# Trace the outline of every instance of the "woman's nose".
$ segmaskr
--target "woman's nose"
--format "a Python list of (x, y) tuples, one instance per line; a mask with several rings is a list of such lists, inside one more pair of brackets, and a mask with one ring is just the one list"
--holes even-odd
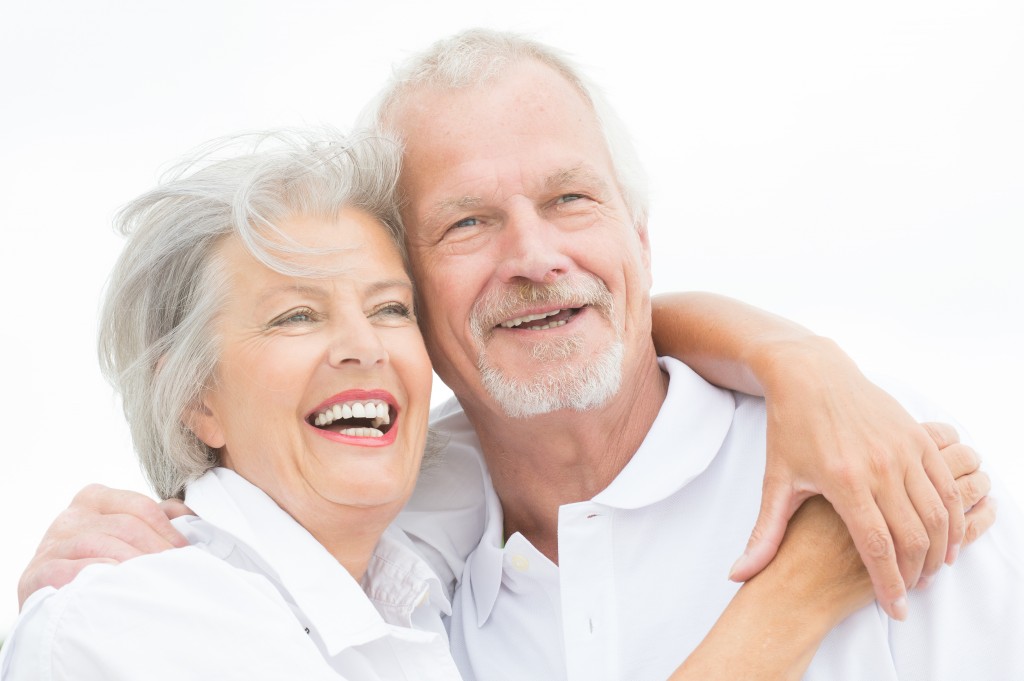
[(389, 360), (389, 356), (377, 330), (365, 317), (361, 316), (357, 319), (348, 321), (339, 324), (339, 328), (334, 330), (328, 354), (328, 361), (331, 366), (339, 368), (346, 365), (368, 367), (378, 364), (386, 364)]

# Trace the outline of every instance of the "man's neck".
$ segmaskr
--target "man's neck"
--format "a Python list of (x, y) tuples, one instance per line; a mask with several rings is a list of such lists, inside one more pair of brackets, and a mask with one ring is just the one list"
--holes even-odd
[(647, 435), (667, 394), (668, 376), (660, 370), (652, 347), (636, 365), (623, 367), (623, 384), (618, 393), (602, 406), (582, 412), (566, 410), (520, 419), (511, 419), (503, 414), (470, 406), (466, 411), (478, 434), (494, 486), (503, 507), (505, 538), (518, 531), (554, 562), (558, 562), (557, 537), (559, 506), (590, 499), (608, 486), (628, 463)]

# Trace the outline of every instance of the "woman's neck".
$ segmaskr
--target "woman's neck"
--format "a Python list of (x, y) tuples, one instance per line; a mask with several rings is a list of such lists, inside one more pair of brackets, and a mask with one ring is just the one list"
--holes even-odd
[(363, 508), (344, 506), (320, 498), (311, 503), (307, 500), (296, 504), (288, 504), (274, 500), (314, 537), (358, 582), (362, 580), (381, 536), (397, 515), (403, 505), (398, 503), (370, 508)]

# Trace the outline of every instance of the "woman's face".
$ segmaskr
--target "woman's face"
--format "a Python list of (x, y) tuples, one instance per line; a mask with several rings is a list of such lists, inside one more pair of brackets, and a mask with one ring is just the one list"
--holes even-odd
[(343, 508), (397, 513), (412, 491), (421, 460), (429, 408), (431, 368), (413, 312), (413, 289), (397, 250), (378, 221), (362, 210), (345, 208), (334, 221), (298, 216), (280, 225), (283, 231), (305, 247), (341, 249), (333, 253), (301, 256), (302, 262), (331, 268), (337, 274), (322, 278), (298, 278), (277, 273), (256, 261), (234, 236), (227, 239), (218, 248), (229, 275), (229, 292), (216, 323), (221, 352), (213, 383), (190, 420), (196, 434), (209, 446), (220, 450), (223, 463), (263, 490), (300, 522)]

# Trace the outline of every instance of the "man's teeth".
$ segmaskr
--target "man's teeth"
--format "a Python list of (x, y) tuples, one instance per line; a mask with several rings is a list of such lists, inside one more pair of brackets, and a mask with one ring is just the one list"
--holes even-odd
[[(506, 321), (499, 324), (502, 328), (514, 328), (526, 323), (557, 315), (563, 311), (560, 309), (549, 312), (523, 316)], [(540, 326), (531, 326), (530, 328), (536, 330), (542, 330), (559, 327), (565, 325), (566, 320), (553, 322)]]
[(335, 404), (316, 414), (314, 418), (314, 425), (321, 427), (326, 426), (343, 419), (362, 418), (371, 419), (371, 427), (357, 427), (344, 429), (338, 432), (342, 434), (358, 437), (382, 437), (383, 433), (378, 426), (390, 424), (389, 408), (386, 402), (379, 400), (372, 400), (363, 402), (349, 402)]

